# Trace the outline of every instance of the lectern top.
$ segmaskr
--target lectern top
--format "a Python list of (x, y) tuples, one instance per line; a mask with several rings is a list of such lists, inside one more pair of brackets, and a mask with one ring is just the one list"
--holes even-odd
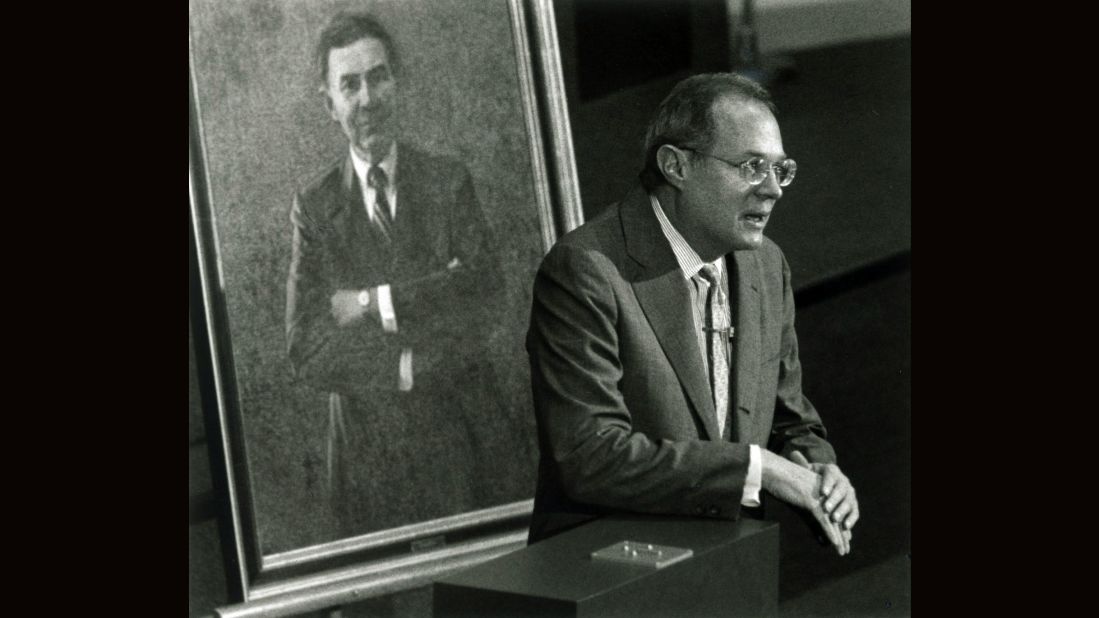
[[(622, 515), (600, 518), (577, 528), (443, 579), (438, 583), (575, 602), (671, 569), (677, 569), (714, 551), (777, 527), (778, 523), (749, 519), (734, 521), (697, 518)], [(660, 569), (634, 564), (593, 560), (592, 553), (624, 539), (636, 539), (648, 544), (679, 548), (691, 551), (691, 558)]]

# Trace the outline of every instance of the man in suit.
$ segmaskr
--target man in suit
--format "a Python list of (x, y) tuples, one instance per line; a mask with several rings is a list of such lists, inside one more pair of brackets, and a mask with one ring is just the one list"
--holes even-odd
[(819, 414), (802, 392), (790, 272), (781, 250), (762, 233), (772, 211), (797, 169), (784, 150), (770, 95), (757, 83), (733, 73), (697, 75), (680, 82), (661, 104), (648, 128), (641, 185), (599, 216), (561, 238), (545, 258), (537, 274), (527, 344), (541, 451), (530, 543), (538, 541), (605, 514), (622, 511), (735, 519), (745, 513), (758, 518), (761, 489), (806, 511), (842, 556), (850, 550), (851, 529), (860, 517), (854, 488), (838, 466)]
[(287, 332), (289, 357), (296, 376), (328, 394), (328, 481), (343, 535), (362, 533), (464, 512), (507, 501), (486, 480), (497, 462), (485, 460), (501, 442), (488, 431), (498, 403), (482, 346), (491, 327), (491, 303), (501, 290), (501, 278), (469, 171), (459, 160), (426, 153), (398, 139), (399, 67), (393, 42), (381, 24), (367, 14), (337, 13), (322, 32), (316, 52), (325, 108), (349, 140), (349, 151), (295, 195), (292, 208), (293, 246), (287, 289)]

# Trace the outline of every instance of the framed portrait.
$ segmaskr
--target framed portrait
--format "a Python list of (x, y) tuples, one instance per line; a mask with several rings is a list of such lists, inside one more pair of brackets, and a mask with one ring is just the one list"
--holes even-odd
[(538, 453), (525, 344), (534, 271), (557, 237), (580, 223), (582, 216), (550, 0), (372, 0), (331, 2), (298, 0), (189, 1), (189, 219), (193, 344), (204, 381), (204, 401), (216, 486), (228, 499), (224, 548), (237, 600), (270, 612), (300, 611), (408, 588), (525, 545), (534, 491)]

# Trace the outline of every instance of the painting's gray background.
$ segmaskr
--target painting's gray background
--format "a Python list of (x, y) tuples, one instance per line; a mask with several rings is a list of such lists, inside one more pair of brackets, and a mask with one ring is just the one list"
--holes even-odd
[(240, 405), (255, 501), (256, 525), (263, 555), (334, 539), (334, 521), (324, 495), (327, 395), (294, 383), (285, 352), (284, 311), (291, 238), (288, 215), (293, 191), (347, 153), (347, 140), (326, 113), (311, 64), (312, 49), (321, 28), (336, 10), (349, 7), (369, 10), (384, 23), (395, 40), (403, 70), (398, 79), (403, 137), (431, 151), (456, 156), (468, 165), (506, 272), (505, 297), (486, 300), (486, 319), (496, 323), (494, 368), (515, 416), (530, 432), (508, 443), (519, 446), (498, 469), (497, 483), (511, 502), (532, 497), (536, 454), (529, 390), (529, 371), (523, 345), (534, 270), (543, 251), (511, 23), (506, 3), (469, 2), (461, 0), (346, 2), (290, 0), (192, 0), (190, 7), (191, 39), (212, 207), (216, 217)]

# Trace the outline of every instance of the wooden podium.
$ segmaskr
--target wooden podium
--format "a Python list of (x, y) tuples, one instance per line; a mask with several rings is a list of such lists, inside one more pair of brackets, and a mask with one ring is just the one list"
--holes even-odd
[[(434, 582), (434, 617), (441, 618), (496, 616), (577, 617), (777, 616), (778, 600), (779, 546), (778, 523), (747, 519), (733, 521), (640, 515), (606, 517)], [(692, 556), (661, 568), (592, 559), (592, 553), (623, 541), (692, 550)]]

